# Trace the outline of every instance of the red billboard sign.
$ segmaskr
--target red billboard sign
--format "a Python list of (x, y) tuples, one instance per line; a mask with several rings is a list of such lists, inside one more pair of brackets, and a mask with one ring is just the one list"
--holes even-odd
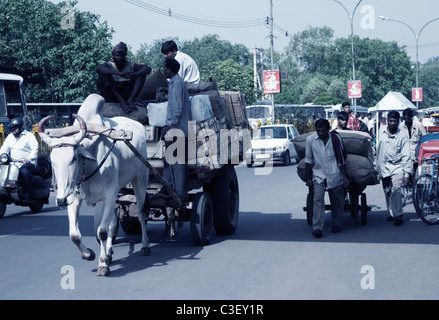
[(263, 82), (264, 94), (270, 94), (281, 93), (281, 86), (280, 71), (278, 70), (269, 71), (271, 70), (267, 71), (263, 71)]
[(412, 101), (415, 102), (422, 102), (423, 98), (423, 89), (421, 88), (412, 88)]
[(349, 81), (348, 84), (348, 97), (352, 99), (362, 98), (362, 87), (360, 79), (355, 81)]

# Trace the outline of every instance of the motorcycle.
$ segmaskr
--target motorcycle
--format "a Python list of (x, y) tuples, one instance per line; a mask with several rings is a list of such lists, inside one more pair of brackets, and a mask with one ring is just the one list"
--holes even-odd
[(32, 177), (30, 192), (30, 199), (28, 202), (24, 197), (23, 190), (20, 184), (19, 173), (20, 167), (24, 163), (13, 159), (6, 153), (0, 155), (0, 219), (5, 215), (7, 204), (13, 204), (21, 206), (28, 206), (33, 213), (37, 213), (41, 211), (44, 205), (49, 203), (50, 191), (51, 184), (50, 179), (52, 172), (50, 160), (47, 157), (43, 156), (38, 157), (37, 162), (36, 172)]

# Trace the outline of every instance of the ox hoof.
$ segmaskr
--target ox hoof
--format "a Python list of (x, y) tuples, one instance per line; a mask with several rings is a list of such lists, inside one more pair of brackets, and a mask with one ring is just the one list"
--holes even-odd
[(82, 259), (89, 261), (91, 261), (95, 260), (95, 256), (96, 258), (94, 251), (88, 248), (87, 248), (89, 252), (89, 253), (88, 257), (87, 255), (83, 253), (82, 255)]
[(98, 267), (97, 272), (97, 276), (108, 276), (110, 273), (110, 268), (108, 267)]
[(143, 256), (150, 256), (151, 252), (151, 249), (148, 247), (143, 247), (140, 251), (140, 255)]

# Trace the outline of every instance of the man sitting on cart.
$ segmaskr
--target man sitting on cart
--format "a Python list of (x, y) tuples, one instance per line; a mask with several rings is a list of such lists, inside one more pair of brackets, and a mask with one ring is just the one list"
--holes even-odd
[(345, 163), (345, 156), (343, 142), (339, 134), (335, 131), (329, 132), (330, 126), (329, 121), (325, 119), (320, 119), (316, 121), (316, 133), (310, 135), (306, 141), (306, 153), (305, 157), (306, 167), (306, 185), (314, 190), (313, 221), (313, 229), (312, 234), (317, 238), (321, 238), (323, 234), (322, 231), (325, 221), (325, 206), (324, 199), (326, 188), (328, 191), (331, 203), (332, 223), (332, 232), (336, 233), (341, 231), (341, 220), (344, 209), (344, 188), (350, 184), (346, 174)]

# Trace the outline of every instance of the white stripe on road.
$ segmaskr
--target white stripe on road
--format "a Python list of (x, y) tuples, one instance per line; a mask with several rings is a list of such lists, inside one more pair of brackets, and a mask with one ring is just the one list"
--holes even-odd
[(0, 239), (1, 239), (11, 236), (22, 234), (28, 233), (41, 230), (45, 228), (43, 227), (38, 227), (40, 228), (35, 228), (27, 230), (21, 231), (14, 233), (1, 236), (0, 235)]

